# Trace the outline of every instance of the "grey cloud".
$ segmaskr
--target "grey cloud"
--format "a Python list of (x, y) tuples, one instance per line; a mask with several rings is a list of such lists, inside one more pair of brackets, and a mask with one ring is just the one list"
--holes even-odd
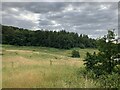
[(16, 9), (16, 7), (21, 9), (30, 11), (36, 13), (46, 13), (50, 11), (55, 12), (57, 12), (63, 10), (64, 8), (67, 4), (68, 3), (64, 3), (58, 2), (60, 3), (56, 2), (28, 2), (30, 3), (24, 2), (4, 2), (2, 3), (3, 7), (3, 10), (7, 9), (11, 7), (15, 7)]
[[(31, 29), (35, 26), (37, 26), (33, 23), (28, 21), (23, 20), (19, 20), (19, 21), (15, 19), (17, 18), (12, 17), (11, 18), (7, 19), (9, 18), (2, 18), (2, 23), (4, 23), (4, 25), (9, 25), (13, 26), (13, 25), (17, 27), (26, 28), (27, 30), (27, 28)], [(22, 23), (22, 24), (21, 25), (21, 23)]]
[[(90, 3), (86, 2), (28, 2), (15, 2), (13, 3), (3, 3), (3, 6), (2, 11), (5, 12), (3, 18), (3, 24), (7, 24), (16, 25), (20, 27), (27, 28), (29, 29), (36, 26), (39, 28), (54, 30), (63, 29), (63, 28), (71, 32), (73, 31), (79, 33), (79, 34), (84, 33), (82, 34), (87, 34), (95, 38), (98, 36), (104, 35), (107, 31), (107, 29), (114, 28), (116, 28), (117, 30), (118, 20), (117, 12), (118, 8), (118, 4), (114, 2), (94, 2)], [(38, 19), (39, 25), (39, 26), (32, 22), (27, 21), (23, 21), (13, 16), (18, 15), (24, 12), (24, 11), (28, 11), (36, 14), (40, 14), (39, 21)], [(16, 8), (19, 10), (18, 12), (10, 11), (10, 8)], [(57, 23), (51, 23), (51, 21), (55, 21)], [(101, 30), (103, 31), (98, 31)], [(11, 23), (10, 21), (11, 19)]]
[(14, 0), (5, 0), (1, 2), (119, 2), (119, 0), (97, 0), (99, 1), (93, 0), (58, 0), (60, 1), (56, 0), (16, 0), (18, 1)]

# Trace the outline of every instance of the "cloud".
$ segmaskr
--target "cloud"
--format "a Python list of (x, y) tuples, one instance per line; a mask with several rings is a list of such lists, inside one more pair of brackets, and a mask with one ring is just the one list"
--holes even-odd
[(118, 25), (118, 6), (117, 2), (3, 2), (2, 5), (2, 23), (6, 25), (11, 25), (29, 29), (46, 29), (60, 31), (58, 30), (64, 29), (70, 32), (76, 32), (79, 34), (88, 34), (89, 36), (94, 38), (102, 36), (106, 33), (107, 33), (107, 29), (111, 29), (113, 28), (117, 29)]
[(99, 1), (93, 0), (58, 0), (60, 1), (56, 0), (16, 0), (18, 1), (14, 0), (4, 0), (1, 2), (119, 2), (119, 0), (97, 0)]

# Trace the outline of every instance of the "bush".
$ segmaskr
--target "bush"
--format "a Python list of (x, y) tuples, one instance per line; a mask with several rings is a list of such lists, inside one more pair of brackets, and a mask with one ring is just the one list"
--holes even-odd
[(99, 84), (100, 82), (100, 87), (107, 88), (120, 88), (120, 75), (115, 73), (113, 73), (109, 75), (101, 75), (98, 79)]
[(92, 71), (88, 71), (84, 68), (79, 68), (77, 72), (76, 72), (78, 76), (78, 78), (79, 78), (83, 77), (85, 80), (87, 75), (87, 81), (91, 80), (92, 82), (91, 83), (97, 87), (102, 88), (100, 87), (105, 88), (120, 88), (120, 75), (117, 73), (107, 74), (101, 75), (98, 77), (96, 77), (96, 74)]
[(78, 51), (74, 50), (72, 52), (72, 57), (80, 57), (80, 55)]

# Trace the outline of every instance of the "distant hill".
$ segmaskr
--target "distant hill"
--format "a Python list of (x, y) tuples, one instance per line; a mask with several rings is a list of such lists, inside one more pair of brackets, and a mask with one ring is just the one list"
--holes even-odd
[(41, 30), (33, 31), (26, 29), (10, 26), (6, 26), (2, 25), (2, 43), (5, 44), (15, 45), (24, 46), (40, 46), (51, 47), (63, 49), (68, 49), (76, 47), (85, 48), (96, 48), (96, 40), (88, 37), (88, 35), (83, 35), (85, 34), (78, 35), (77, 33), (71, 32), (67, 32), (64, 30), (58, 31), (60, 32), (52, 31), (47, 31)]

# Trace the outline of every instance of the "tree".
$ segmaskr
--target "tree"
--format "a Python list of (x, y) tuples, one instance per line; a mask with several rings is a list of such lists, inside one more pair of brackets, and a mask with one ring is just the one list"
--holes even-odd
[(90, 38), (86, 35), (82, 35), (81, 33), (80, 37), (77, 33), (71, 32), (67, 32), (64, 30), (58, 32), (56, 31), (43, 30), (43, 29), (35, 31), (25, 29), (21, 28), (14, 27), (10, 26), (6, 26), (2, 25), (2, 40), (3, 42), (1, 43), (6, 44), (14, 45), (25, 46), (40, 46), (51, 47), (63, 49), (69, 49), (74, 47), (87, 48), (85, 47), (94, 48), (95, 46), (95, 40)]
[(86, 66), (87, 70), (93, 70), (95, 67), (96, 62), (97, 64), (96, 59), (97, 61), (97, 56), (95, 52), (94, 51), (93, 55), (88, 52), (86, 53), (86, 57), (84, 61), (86, 61), (86, 63), (84, 63), (87, 67)]
[(94, 53), (93, 55), (88, 53), (87, 52), (86, 57), (84, 61), (85, 61), (86, 68), (87, 70), (91, 70), (95, 72), (97, 75), (102, 75), (100, 74), (106, 73), (111, 74), (114, 70), (114, 68), (120, 65), (120, 53), (118, 49), (118, 45), (120, 44), (115, 44), (113, 43), (113, 39), (115, 39), (115, 36), (114, 31), (111, 31), (109, 30), (107, 35), (102, 38), (98, 40), (98, 45), (97, 43), (98, 47), (98, 51), (99, 50), (98, 54), (96, 54)]

